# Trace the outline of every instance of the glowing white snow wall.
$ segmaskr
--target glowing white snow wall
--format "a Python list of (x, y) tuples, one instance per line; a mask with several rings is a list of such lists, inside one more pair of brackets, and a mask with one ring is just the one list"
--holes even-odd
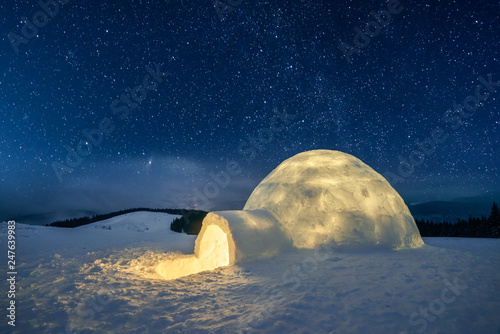
[(276, 216), (283, 229), (287, 230), (291, 236), (295, 247), (300, 248), (315, 248), (322, 244), (332, 243), (337, 246), (349, 248), (382, 247), (392, 249), (420, 247), (423, 243), (413, 218), (404, 201), (383, 176), (354, 156), (339, 151), (323, 150), (314, 150), (298, 154), (284, 161), (263, 180), (256, 187), (247, 201), (243, 210), (267, 210)]

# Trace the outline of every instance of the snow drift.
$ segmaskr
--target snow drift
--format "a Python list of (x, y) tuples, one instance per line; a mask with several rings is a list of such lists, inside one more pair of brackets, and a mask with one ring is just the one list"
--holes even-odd
[(158, 272), (167, 279), (171, 279), (223, 266), (231, 265), (237, 262), (272, 256), (291, 247), (312, 249), (327, 243), (346, 248), (359, 247), (380, 247), (392, 249), (414, 248), (424, 245), (413, 218), (403, 200), (384, 178), (360, 160), (348, 154), (337, 151), (323, 150), (314, 150), (298, 154), (284, 161), (257, 186), (246, 203), (242, 211), (224, 211), (209, 213), (203, 221), (203, 225), (195, 244), (194, 254), (181, 256), (158, 266)]

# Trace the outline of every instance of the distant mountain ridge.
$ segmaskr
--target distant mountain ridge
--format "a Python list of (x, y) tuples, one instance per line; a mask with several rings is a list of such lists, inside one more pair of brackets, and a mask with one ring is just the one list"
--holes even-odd
[(415, 219), (419, 219), (430, 220), (436, 222), (441, 222), (446, 221), (451, 222), (455, 222), (459, 219), (466, 219), (470, 216), (474, 217), (489, 216), (493, 201), (488, 202), (482, 201), (472, 202), (450, 201), (432, 201), (424, 203), (416, 204), (407, 206)]
[(72, 211), (54, 212), (37, 213), (33, 214), (25, 215), (10, 217), (6, 217), (5, 218), (3, 214), (0, 221), (14, 220), (21, 223), (33, 225), (43, 225), (51, 223), (55, 221), (64, 220), (70, 218), (77, 217), (92, 216), (98, 214), (94, 211), (86, 210), (77, 211), (72, 209)]

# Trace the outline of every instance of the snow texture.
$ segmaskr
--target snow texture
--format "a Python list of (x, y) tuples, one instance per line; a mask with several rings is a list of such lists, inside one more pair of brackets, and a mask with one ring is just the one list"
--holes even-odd
[[(298, 333), (363, 333), (380, 334), (392, 333), (461, 334), (472, 333), (495, 334), (500, 332), (500, 279), (500, 239), (425, 238), (426, 245), (416, 249), (404, 250), (373, 249), (367, 250), (338, 249), (331, 251), (321, 246), (317, 249), (294, 249), (260, 261), (243, 261), (233, 265), (173, 280), (165, 280), (156, 271), (157, 265), (174, 253), (192, 253), (196, 237), (169, 231), (169, 224), (176, 217), (165, 213), (135, 212), (83, 227), (68, 229), (17, 224), (16, 237), (19, 254), (17, 265), (18, 277), (16, 300), (17, 319), (15, 329), (4, 323), (0, 326), (0, 333), (78, 333), (82, 334), (105, 333), (198, 333), (202, 334), (245, 333), (263, 334)], [(0, 240), (7, 241), (7, 230), (5, 222), (0, 228)]]

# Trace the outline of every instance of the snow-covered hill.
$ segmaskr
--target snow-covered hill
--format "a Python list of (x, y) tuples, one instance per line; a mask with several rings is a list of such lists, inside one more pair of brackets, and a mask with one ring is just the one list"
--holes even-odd
[[(462, 239), (424, 238), (425, 247), (406, 250), (341, 250), (322, 247), (316, 250), (296, 249), (268, 259), (235, 265), (170, 281), (164, 280), (155, 272), (157, 264), (172, 256), (170, 252), (193, 253), (195, 237), (169, 231), (169, 224), (175, 216), (161, 213), (136, 212), (75, 229), (67, 229), (17, 224), (17, 247), (18, 283), (16, 328), (11, 328), (3, 319), (0, 329), (2, 333), (59, 333), (383, 333), (500, 333), (500, 285), (500, 239)], [(1, 226), (0, 240), (4, 250), (7, 240), (5, 224)]]
[(151, 215), (151, 212), (143, 211), (145, 212), (136, 212), (125, 214), (105, 220), (90, 224), (78, 227), (78, 229), (103, 229), (124, 231), (133, 232), (154, 232), (152, 233), (161, 232), (171, 234), (169, 231), (171, 222), (176, 218), (181, 217), (181, 216), (163, 213)]

